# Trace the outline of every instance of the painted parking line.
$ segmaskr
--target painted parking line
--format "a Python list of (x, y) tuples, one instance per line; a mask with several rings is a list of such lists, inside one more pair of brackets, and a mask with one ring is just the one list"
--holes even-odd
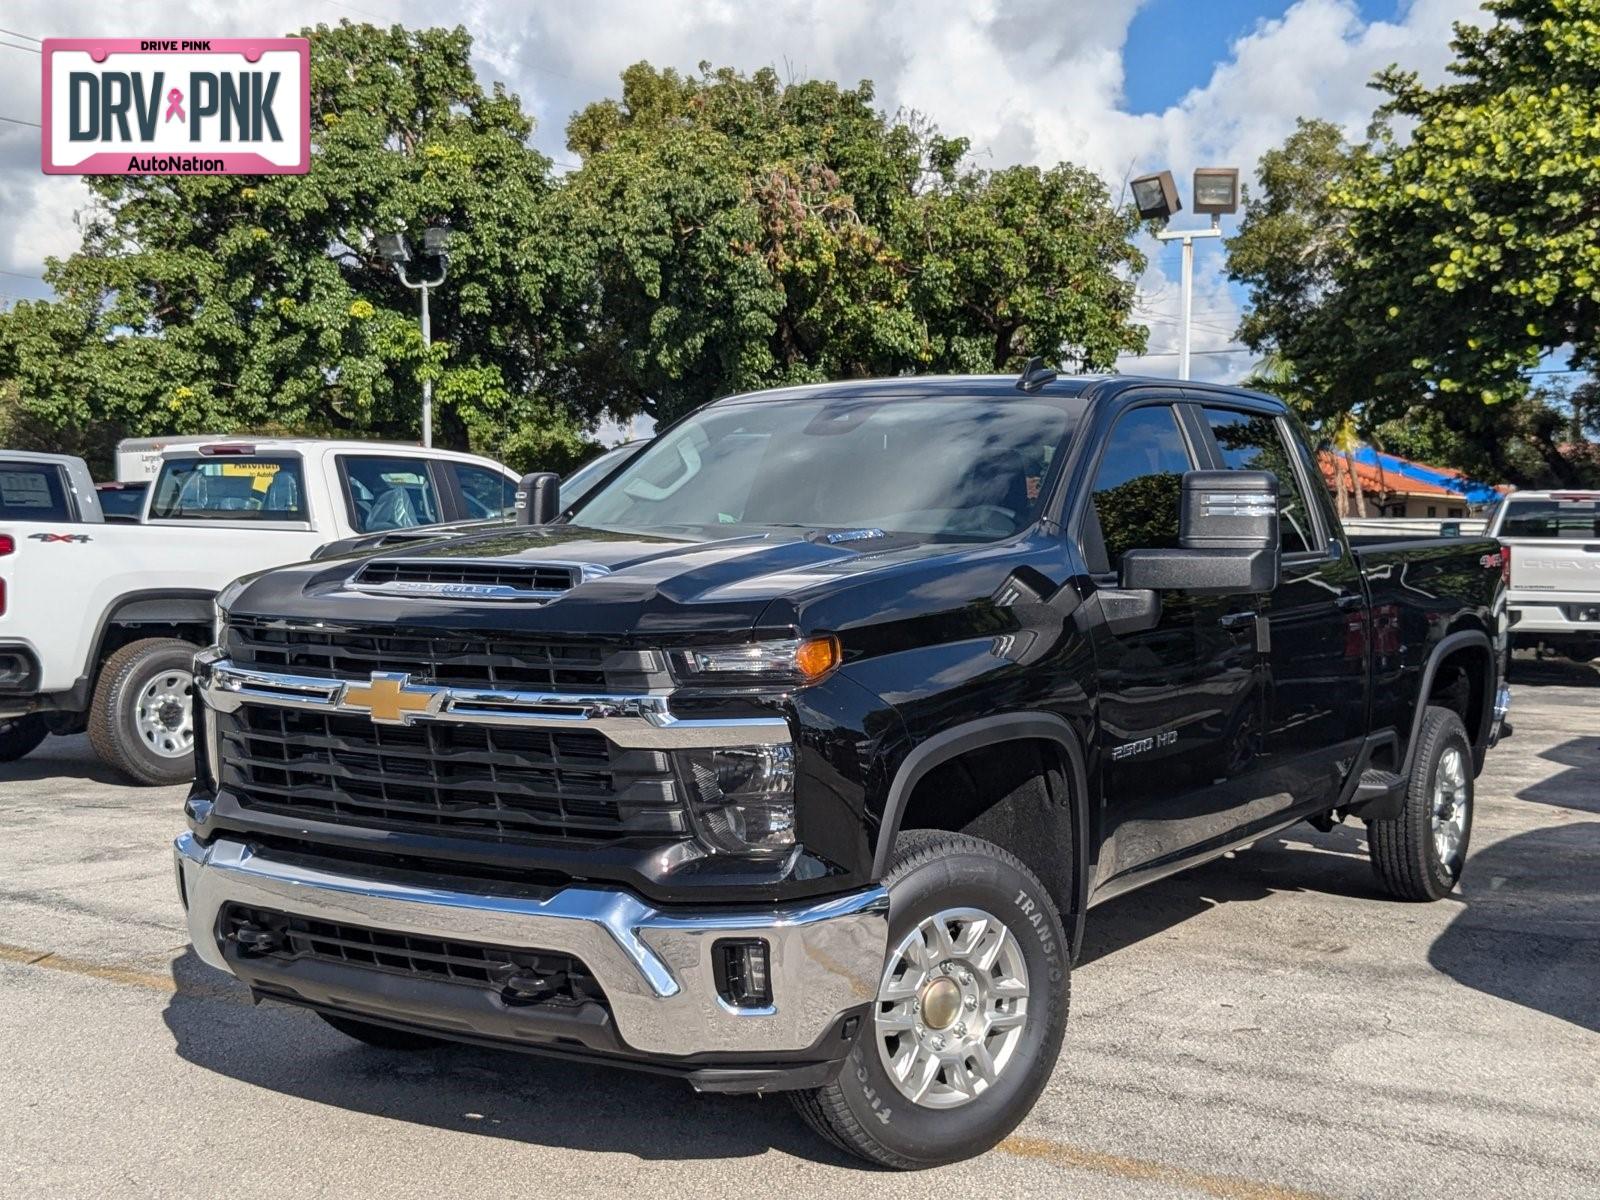
[[(1231, 1175), (1212, 1174), (1165, 1163), (1122, 1156), (1044, 1138), (1013, 1136), (1000, 1143), (998, 1150), (1012, 1156), (1122, 1180), (1186, 1189), (1220, 1200), (1328, 1200), (1321, 1194)], [(246, 1004), (249, 998), (238, 988), (184, 985), (165, 972), (108, 964), (0, 942), (0, 961), (168, 994), (198, 995)]]

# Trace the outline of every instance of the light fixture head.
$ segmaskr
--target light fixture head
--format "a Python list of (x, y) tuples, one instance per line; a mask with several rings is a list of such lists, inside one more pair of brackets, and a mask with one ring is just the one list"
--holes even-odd
[(1239, 169), (1230, 167), (1201, 167), (1194, 171), (1192, 197), (1193, 209), (1197, 214), (1218, 215), (1228, 215), (1236, 213), (1239, 206)]
[(403, 234), (395, 233), (377, 236), (376, 249), (379, 255), (392, 264), (402, 265), (410, 261), (411, 256), (409, 246)]
[(449, 245), (453, 237), (453, 231), (446, 226), (432, 226), (425, 230), (422, 239), (424, 252), (431, 256), (441, 257), (447, 254)]
[(1142, 218), (1149, 220), (1163, 220), (1182, 210), (1182, 203), (1178, 196), (1171, 171), (1162, 171), (1132, 179), (1130, 186), (1135, 207)]

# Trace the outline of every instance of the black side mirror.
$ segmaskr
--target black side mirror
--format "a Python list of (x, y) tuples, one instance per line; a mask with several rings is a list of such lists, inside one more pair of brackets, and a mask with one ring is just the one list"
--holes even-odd
[(1279, 519), (1277, 478), (1272, 472), (1224, 471), (1191, 471), (1183, 475), (1179, 549), (1134, 549), (1123, 556), (1118, 584), (1122, 589), (1187, 592), (1216, 595), (1267, 593), (1276, 587), (1279, 576)]
[(560, 477), (552, 472), (535, 472), (524, 476), (519, 484), (515, 502), (516, 523), (520, 525), (544, 525), (553, 520), (560, 512)]

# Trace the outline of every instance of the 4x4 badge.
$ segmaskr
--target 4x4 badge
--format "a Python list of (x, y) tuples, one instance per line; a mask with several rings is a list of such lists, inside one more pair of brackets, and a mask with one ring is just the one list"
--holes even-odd
[(408, 674), (373, 672), (369, 685), (347, 684), (340, 699), (340, 707), (367, 712), (374, 723), (395, 724), (409, 724), (413, 715), (440, 711), (446, 695), (445, 689), (411, 685)]
[(37, 540), (43, 543), (86, 543), (92, 541), (92, 536), (85, 534), (39, 533), (29, 535), (31, 540)]

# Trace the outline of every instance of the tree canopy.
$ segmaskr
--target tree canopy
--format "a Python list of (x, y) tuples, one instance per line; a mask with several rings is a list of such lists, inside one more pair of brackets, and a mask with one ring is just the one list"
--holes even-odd
[(1067, 360), (1087, 369), (1109, 368), (1121, 350), (1142, 350), (1147, 332), (1129, 322), (1143, 257), (1131, 242), (1138, 219), (1111, 206), (1099, 178), (1070, 165), (983, 171), (969, 165), (967, 141), (943, 136), (914, 117), (889, 119), (874, 107), (870, 82), (851, 89), (824, 80), (782, 84), (770, 68), (748, 76), (703, 65), (697, 78), (639, 63), (624, 72), (622, 98), (591, 103), (568, 124), (568, 146), (583, 162), (564, 190), (567, 210), (595, 254), (598, 306), (604, 311), (607, 394), (631, 394), (660, 417), (673, 417), (719, 394), (766, 385), (914, 371), (967, 372), (1013, 369), (1033, 353)]
[[(531, 127), (515, 96), (481, 88), (469, 65), (470, 38), (463, 32), (344, 25), (311, 30), (313, 168), (304, 176), (117, 176), (93, 178), (81, 250), (47, 269), (55, 301), (23, 304), (0, 320), (0, 376), (13, 375), (24, 420), (38, 429), (106, 429), (108, 437), (247, 428), (416, 437), (418, 378), (425, 371), (435, 380), (440, 440), (515, 456), (576, 450), (580, 424), (598, 412), (560, 384), (567, 344), (577, 329), (570, 301), (579, 261), (551, 228), (551, 163), (526, 144)], [(443, 222), (454, 228), (448, 283), (431, 297), (437, 340), (424, 361), (415, 297), (373, 249), (375, 234)]]
[(1560, 450), (1597, 431), (1589, 402), (1539, 385), (1530, 372), (1565, 347), (1575, 368), (1593, 369), (1600, 350), (1600, 5), (1594, 0), (1489, 0), (1490, 27), (1457, 26), (1452, 80), (1431, 88), (1396, 68), (1380, 74), (1375, 85), (1386, 95), (1366, 143), (1352, 144), (1327, 122), (1302, 121), (1286, 143), (1264, 155), (1240, 231), (1228, 244), (1230, 274), (1250, 287), (1251, 306), (1238, 334), (1253, 349), (1272, 353), (1287, 369), (1286, 391), (1314, 418), (1337, 423), (1353, 413), (1365, 434), (1405, 453), (1435, 452), (1446, 462), (1522, 482), (1575, 483), (1590, 470), (1588, 455)]
[[(564, 467), (603, 413), (671, 418), (720, 393), (785, 382), (906, 372), (1012, 369), (1033, 353), (1095, 369), (1144, 344), (1146, 331), (1130, 321), (1141, 256), (1132, 243), (1137, 219), (1111, 206), (1100, 180), (1073, 165), (982, 171), (968, 163), (966, 141), (876, 109), (872, 88), (703, 68), (694, 78), (640, 63), (624, 72), (620, 98), (595, 102), (573, 116), (567, 137), (582, 166), (564, 177), (530, 143), (532, 124), (515, 95), (477, 82), (466, 31), (341, 24), (302, 31), (311, 38), (312, 169), (304, 176), (134, 176), (93, 178), (81, 249), (46, 269), (57, 297), (0, 314), (0, 394), (9, 410), (5, 438), (83, 450), (103, 465), (117, 436), (209, 431), (296, 431), (415, 438), (421, 378), (434, 379), (437, 439), (528, 466)], [(377, 235), (445, 223), (454, 231), (447, 283), (432, 294), (434, 350), (423, 354), (415, 297), (374, 249)]]

